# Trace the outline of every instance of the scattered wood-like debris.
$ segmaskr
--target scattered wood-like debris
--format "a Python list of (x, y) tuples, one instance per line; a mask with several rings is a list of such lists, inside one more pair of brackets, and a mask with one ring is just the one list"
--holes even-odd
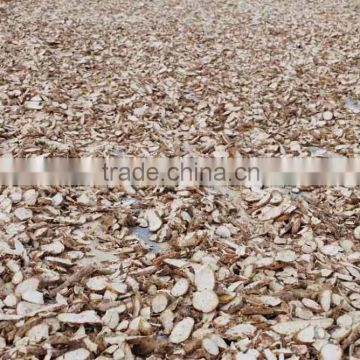
[[(359, 279), (360, 245), (355, 235), (359, 219), (359, 189), (303, 189), (299, 192), (280, 188), (282, 201), (291, 203), (295, 210), (285, 217), (263, 221), (257, 206), (274, 190), (264, 189), (257, 193), (257, 201), (250, 200), (256, 192), (248, 189), (233, 189), (230, 196), (212, 188), (188, 190), (184, 197), (182, 189), (168, 189), (156, 195), (150, 189), (136, 190), (131, 202), (128, 194), (120, 188), (105, 189), (57, 188), (37, 188), (31, 218), (20, 220), (16, 210), (25, 206), (27, 189), (3, 188), (0, 197), (1, 213), (7, 216), (1, 223), (0, 258), (1, 285), (0, 300), (0, 341), (2, 358), (11, 358), (19, 355), (64, 358), (93, 358), (100, 355), (105, 358), (124, 358), (151, 356), (162, 358), (166, 355), (241, 358), (277, 358), (282, 354), (294, 359), (310, 358), (314, 355), (324, 359), (340, 359), (358, 348), (360, 314)], [(150, 225), (144, 223), (139, 207), (151, 209), (155, 202), (161, 210), (162, 227), (155, 231), (146, 231), (140, 239), (132, 229), (139, 226), (146, 230)], [(48, 200), (61, 190), (62, 204), (49, 213)], [(220, 218), (228, 229), (237, 229), (225, 238), (218, 232)], [(179, 247), (177, 240), (189, 237), (201, 240)], [(147, 246), (146, 241), (168, 245), (159, 251)], [(79, 205), (78, 200), (85, 193), (95, 201)], [(288, 225), (300, 217), (301, 224), (294, 233)], [(191, 206), (192, 222), (181, 215)], [(173, 237), (163, 238), (162, 228), (168, 228)], [(336, 253), (322, 250), (330, 246), (337, 248)], [(322, 199), (321, 205), (312, 200), (316, 197)], [(244, 214), (251, 219), (251, 223), (244, 222)], [(111, 210), (104, 213), (104, 203)], [(206, 204), (212, 204), (210, 215)]]
[[(360, 356), (360, 189), (311, 187), (272, 189), (242, 188), (138, 188), (128, 185), (123, 188), (3, 187), (0, 192), (0, 359), (86, 360), (91, 359), (209, 359), (238, 360), (313, 359), (334, 360)], [(360, 152), (360, 73), (359, 2), (354, 0), (293, 1), (77, 0), (0, 1), (0, 153), (15, 156), (185, 156), (357, 156)]]

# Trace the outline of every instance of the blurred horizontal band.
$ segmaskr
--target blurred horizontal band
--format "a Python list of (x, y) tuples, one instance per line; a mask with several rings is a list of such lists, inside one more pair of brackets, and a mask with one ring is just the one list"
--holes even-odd
[(294, 186), (343, 186), (352, 187), (360, 185), (360, 158), (216, 158), (194, 157), (155, 158), (141, 157), (76, 158), (47, 158), (43, 157), (23, 158), (0, 157), (0, 186), (61, 186), (111, 186), (129, 184), (142, 187), (158, 185), (165, 186), (224, 186), (235, 185)]

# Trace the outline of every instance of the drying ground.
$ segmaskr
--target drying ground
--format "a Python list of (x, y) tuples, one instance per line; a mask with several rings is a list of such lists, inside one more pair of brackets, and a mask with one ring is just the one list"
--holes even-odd
[[(62, 360), (147, 358), (152, 359), (313, 359), (334, 360), (360, 355), (360, 188), (285, 188), (273, 189), (235, 188), (88, 188), (50, 187), (0, 189), (0, 359), (57, 359)], [(360, 151), (360, 3), (356, 0), (293, 1), (177, 0), (25, 0), (0, 2), (0, 154), (21, 157), (39, 155), (76, 157), (118, 155), (155, 156), (336, 156), (355, 157)]]

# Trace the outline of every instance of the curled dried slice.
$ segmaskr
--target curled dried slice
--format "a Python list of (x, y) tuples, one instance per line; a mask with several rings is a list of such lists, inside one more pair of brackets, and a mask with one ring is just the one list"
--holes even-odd
[(55, 242), (48, 244), (43, 245), (41, 246), (41, 250), (48, 254), (57, 255), (61, 254), (64, 250), (65, 248), (63, 244), (59, 241), (55, 241)]
[(28, 336), (30, 340), (31, 341), (37, 343), (44, 339), (47, 339), (49, 336), (49, 327), (47, 324), (43, 323), (42, 323), (32, 327), (26, 334), (26, 336)]
[(196, 287), (198, 291), (201, 291), (207, 289), (213, 290), (215, 286), (215, 276), (213, 270), (207, 265), (205, 265), (195, 272), (195, 276), (194, 281)]
[(320, 359), (323, 360), (341, 360), (342, 358), (342, 350), (340, 346), (335, 344), (330, 344), (330, 343), (325, 345), (321, 348), (320, 355)]
[(360, 240), (360, 226), (357, 226), (354, 230), (354, 238), (358, 240)]
[(25, 292), (30, 291), (37, 290), (37, 289), (39, 285), (39, 279), (33, 277), (25, 280), (18, 284), (15, 290), (15, 295), (19, 296), (21, 295)]
[(95, 291), (101, 291), (105, 289), (107, 285), (107, 281), (105, 277), (100, 276), (96, 276), (89, 279), (88, 280), (86, 283), (86, 285), (90, 290)]
[(187, 339), (190, 335), (192, 331), (195, 322), (193, 318), (189, 317), (186, 317), (175, 325), (170, 335), (170, 342), (177, 344), (181, 343)]
[(32, 216), (33, 215), (31, 210), (26, 208), (17, 208), (14, 213), (17, 218), (22, 221), (25, 220), (30, 219)]
[(160, 229), (162, 225), (162, 221), (160, 217), (159, 217), (157, 213), (154, 209), (151, 209), (147, 211), (146, 216), (149, 226), (149, 230), (152, 232), (155, 232)]
[(301, 343), (306, 344), (310, 344), (314, 342), (315, 340), (315, 330), (313, 326), (309, 326), (299, 332), (296, 336), (296, 340)]
[(184, 295), (188, 291), (189, 287), (189, 281), (185, 278), (180, 278), (174, 285), (172, 289), (171, 290), (171, 295), (177, 297)]
[(329, 289), (325, 289), (320, 293), (319, 300), (322, 307), (324, 311), (329, 311), (331, 306), (331, 301), (332, 291)]
[(38, 304), (44, 304), (44, 300), (43, 295), (42, 293), (36, 290), (29, 290), (31, 291), (26, 291), (21, 294), (22, 295), (22, 299), (31, 303)]
[(204, 289), (206, 290), (199, 291), (194, 293), (193, 298), (193, 304), (194, 308), (204, 313), (208, 313), (214, 311), (218, 305), (219, 301), (217, 295), (214, 291), (209, 289)]
[(219, 226), (216, 230), (216, 235), (217, 235), (223, 238), (229, 238), (231, 237), (231, 233), (229, 229), (229, 228), (224, 225)]
[(166, 295), (162, 293), (158, 293), (152, 300), (152, 304), (151, 302), (153, 312), (156, 313), (160, 313), (165, 310), (168, 304), (168, 299)]
[(277, 261), (286, 262), (292, 262), (296, 260), (296, 254), (294, 251), (290, 250), (283, 250), (279, 252), (278, 253), (275, 258)]
[(269, 296), (263, 295), (265, 296), (260, 296), (259, 299), (263, 304), (271, 306), (275, 306), (279, 305), (282, 301), (281, 299), (277, 297)]
[(234, 326), (227, 330), (225, 334), (228, 338), (235, 339), (251, 336), (255, 335), (256, 327), (250, 324), (245, 323)]
[(63, 355), (56, 358), (56, 360), (85, 360), (89, 359), (91, 354), (89, 350), (82, 348), (81, 348), (67, 352)]
[(219, 353), (219, 347), (215, 341), (209, 338), (204, 338), (202, 341), (202, 346), (210, 355), (217, 356)]
[(80, 313), (63, 313), (59, 314), (57, 318), (60, 322), (78, 324), (87, 324), (85, 323), (92, 324), (101, 324), (102, 322), (101, 320), (94, 310), (87, 310), (89, 311), (84, 311)]

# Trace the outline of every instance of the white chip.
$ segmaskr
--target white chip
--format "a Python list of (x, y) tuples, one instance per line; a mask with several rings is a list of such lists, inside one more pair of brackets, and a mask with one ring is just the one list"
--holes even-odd
[(175, 325), (171, 333), (169, 338), (170, 342), (177, 344), (184, 342), (190, 335), (192, 331), (195, 322), (193, 318), (189, 317), (186, 317)]
[(171, 290), (171, 295), (177, 297), (182, 296), (186, 294), (189, 288), (189, 281), (185, 278), (180, 278), (174, 285), (172, 289)]
[(97, 276), (87, 280), (86, 285), (90, 290), (97, 291), (101, 291), (105, 289), (108, 283), (105, 277), (101, 276)]
[(294, 251), (290, 250), (283, 250), (278, 252), (275, 258), (277, 261), (286, 262), (286, 263), (295, 261), (296, 259), (296, 254)]
[(30, 209), (24, 208), (17, 208), (14, 212), (15, 216), (21, 221), (26, 220), (32, 217), (32, 211)]
[(196, 287), (198, 291), (201, 291), (207, 289), (213, 290), (215, 286), (215, 276), (213, 270), (207, 265), (205, 265), (195, 272), (195, 276), (194, 281)]
[(62, 313), (57, 316), (57, 317), (60, 322), (78, 324), (87, 324), (85, 323), (93, 324), (97, 324), (97, 323), (101, 324), (101, 320), (94, 310), (90, 310), (79, 313)]
[(168, 300), (166, 295), (163, 293), (158, 293), (152, 300), (152, 304), (151, 302), (152, 309), (154, 313), (160, 313), (165, 310), (168, 304)]
[(217, 296), (215, 292), (214, 291), (209, 289), (204, 289), (206, 290), (199, 291), (194, 293), (193, 298), (193, 304), (194, 308), (204, 313), (208, 313), (213, 311), (214, 310), (215, 310), (218, 305), (219, 301)]

